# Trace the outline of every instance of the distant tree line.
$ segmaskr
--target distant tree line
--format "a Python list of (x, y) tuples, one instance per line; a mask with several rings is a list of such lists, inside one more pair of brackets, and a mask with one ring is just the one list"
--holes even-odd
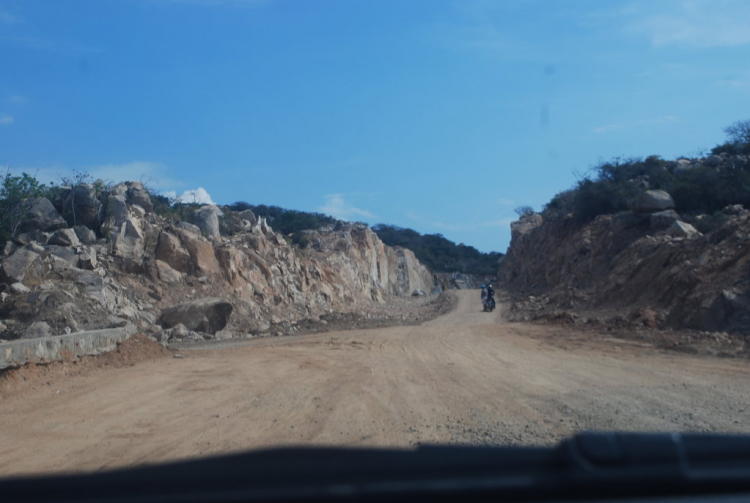
[(418, 259), (434, 272), (458, 272), (480, 276), (493, 276), (497, 273), (499, 261), (504, 255), (498, 252), (482, 253), (473, 247), (454, 243), (440, 234), (433, 234), (423, 235), (411, 229), (384, 224), (377, 224), (372, 228), (383, 242), (390, 246), (400, 246), (412, 250)]
[[(497, 273), (499, 259), (504, 255), (500, 253), (483, 253), (470, 246), (458, 245), (439, 234), (431, 235), (422, 235), (413, 230), (385, 224), (378, 224), (372, 228), (384, 243), (391, 246), (401, 246), (412, 250), (419, 260), (435, 272), (458, 272), (477, 275), (493, 275)], [(316, 230), (322, 227), (338, 223), (341, 221), (326, 214), (285, 209), (277, 206), (254, 205), (242, 201), (226, 206), (230, 210), (240, 212), (248, 209), (252, 210), (256, 217), (265, 217), (273, 229), (288, 237), (294, 243), (303, 248), (308, 244), (303, 231), (308, 230)]]

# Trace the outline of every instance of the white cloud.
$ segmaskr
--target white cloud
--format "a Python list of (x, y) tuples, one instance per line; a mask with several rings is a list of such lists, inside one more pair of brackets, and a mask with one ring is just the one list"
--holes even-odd
[(718, 80), (714, 83), (720, 86), (725, 87), (737, 89), (740, 88), (750, 87), (750, 78), (727, 78), (725, 79)]
[(25, 104), (28, 101), (27, 98), (21, 95), (10, 95), (6, 98), (6, 102), (17, 105)]
[(0, 23), (5, 24), (18, 24), (24, 21), (21, 17), (6, 11), (0, 9)]
[(596, 133), (606, 133), (614, 130), (621, 129), (624, 127), (622, 124), (608, 124), (608, 125), (596, 127), (592, 131)]
[(515, 201), (510, 199), (502, 198), (498, 198), (500, 199), (497, 199), (498, 204), (506, 206), (509, 206), (515, 204)]
[(197, 189), (186, 190), (179, 197), (175, 191), (162, 192), (162, 195), (171, 199), (175, 199), (177, 202), (184, 203), (211, 204), (211, 205), (216, 204), (212, 199), (209, 193), (202, 187), (198, 187)]
[(644, 9), (634, 9), (638, 13), (648, 9), (653, 11), (638, 19), (634, 19), (626, 29), (632, 33), (640, 36), (645, 34), (654, 46), (659, 47), (674, 45), (683, 45), (706, 48), (710, 47), (735, 46), (750, 44), (750, 3), (745, 0), (687, 0), (664, 2), (640, 2), (640, 6), (649, 6)]
[(319, 207), (318, 211), (332, 216), (339, 219), (348, 221), (359, 217), (362, 218), (375, 218), (375, 215), (368, 211), (354, 206), (346, 202), (343, 194), (331, 194), (325, 196), (325, 204)]
[(0, 125), (9, 125), (14, 124), (15, 120), (12, 116), (5, 114), (0, 114)]

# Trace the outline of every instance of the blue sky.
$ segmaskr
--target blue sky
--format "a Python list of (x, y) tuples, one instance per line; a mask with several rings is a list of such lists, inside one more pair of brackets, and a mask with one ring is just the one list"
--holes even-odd
[(486, 251), (507, 249), (515, 206), (529, 205), (537, 209), (598, 161), (618, 156), (691, 156), (724, 141), (723, 127), (750, 117), (750, 2), (743, 0), (678, 1), (488, 0), (0, 0), (0, 165), (54, 180), (76, 168), (111, 181), (142, 179), (156, 190), (181, 194), (188, 191), (223, 205), (238, 201), (329, 213), (344, 219), (388, 223), (445, 236)]

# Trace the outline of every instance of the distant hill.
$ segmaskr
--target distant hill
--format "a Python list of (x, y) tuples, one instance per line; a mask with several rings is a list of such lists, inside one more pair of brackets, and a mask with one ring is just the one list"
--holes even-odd
[(372, 228), (384, 243), (390, 246), (401, 246), (412, 250), (420, 261), (429, 267), (433, 272), (459, 272), (479, 276), (496, 276), (500, 261), (504, 254), (498, 252), (482, 253), (473, 247), (454, 243), (440, 234), (423, 235), (411, 229), (384, 224), (377, 224)]
[[(497, 272), (499, 259), (503, 257), (502, 252), (483, 253), (472, 247), (454, 243), (439, 234), (423, 235), (413, 230), (385, 224), (377, 224), (372, 228), (383, 242), (390, 246), (400, 246), (412, 250), (420, 261), (430, 268), (433, 272), (458, 272), (480, 276), (494, 276)], [(274, 230), (291, 237), (292, 241), (302, 247), (307, 245), (302, 230), (315, 230), (327, 225), (335, 224), (339, 220), (325, 214), (284, 209), (276, 206), (254, 205), (244, 202), (237, 202), (227, 207), (234, 211), (243, 211), (249, 209), (258, 217), (265, 217)]]

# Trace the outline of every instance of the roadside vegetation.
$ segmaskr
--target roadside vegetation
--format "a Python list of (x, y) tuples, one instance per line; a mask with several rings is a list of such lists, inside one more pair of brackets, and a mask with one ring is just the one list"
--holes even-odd
[(646, 158), (616, 158), (596, 165), (570, 189), (559, 193), (546, 204), (543, 210), (545, 218), (554, 219), (572, 214), (577, 222), (586, 223), (603, 214), (612, 214), (627, 210), (630, 201), (639, 193), (646, 189), (667, 191), (674, 198), (677, 212), (696, 215), (701, 214), (714, 215), (728, 205), (741, 204), (750, 208), (750, 164), (747, 157), (750, 153), (750, 120), (735, 123), (724, 130), (728, 138), (726, 142), (714, 148), (701, 163), (666, 161), (657, 156), (650, 156)]
[(4, 174), (0, 175), (0, 247), (17, 235), (24, 221), (26, 210), (24, 203), (27, 198), (33, 198), (44, 197), (50, 199), (54, 199), (58, 193), (59, 187), (52, 185), (46, 185), (27, 173), (23, 173), (19, 176), (14, 176), (9, 167)]

